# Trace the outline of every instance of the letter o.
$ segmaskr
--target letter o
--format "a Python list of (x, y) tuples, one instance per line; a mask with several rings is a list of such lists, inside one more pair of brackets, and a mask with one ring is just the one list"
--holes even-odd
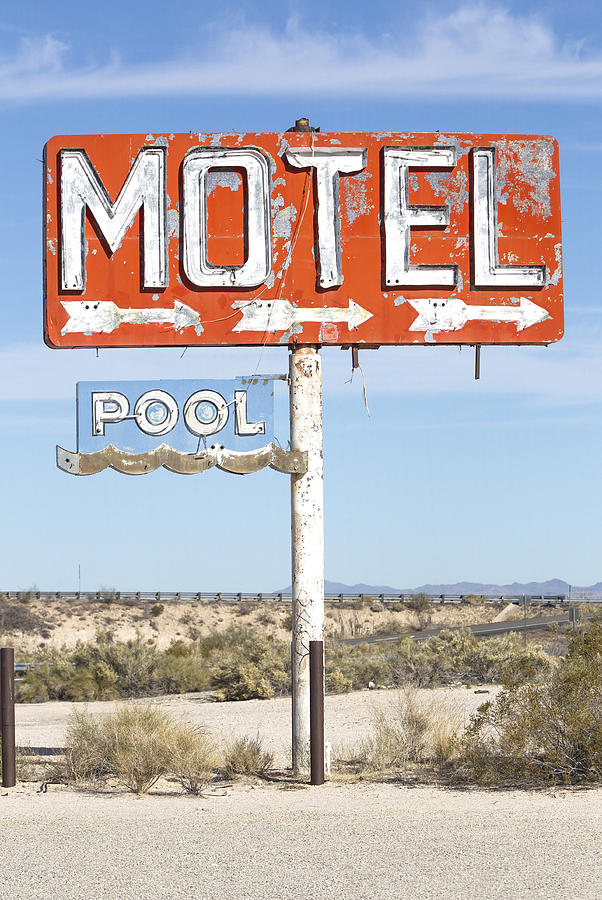
[[(229, 407), (223, 396), (214, 390), (205, 389), (193, 393), (186, 402), (183, 414), (185, 423), (190, 432), (199, 437), (207, 436), (217, 433), (226, 425), (229, 415)], [(204, 421), (200, 419), (197, 414), (198, 406), (202, 403), (212, 404), (216, 411), (214, 416)]]
[[(138, 427), (146, 434), (154, 436), (164, 435), (173, 429), (178, 420), (179, 414), (177, 403), (170, 394), (162, 390), (150, 390), (141, 395), (136, 404), (134, 414)], [(158, 421), (153, 421), (149, 416), (149, 410), (155, 403), (163, 406), (166, 414)]]

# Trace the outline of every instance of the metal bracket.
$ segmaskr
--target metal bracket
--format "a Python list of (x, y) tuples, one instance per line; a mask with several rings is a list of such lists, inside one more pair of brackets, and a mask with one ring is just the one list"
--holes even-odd
[(79, 476), (96, 474), (109, 467), (124, 474), (141, 475), (154, 471), (162, 466), (176, 474), (196, 474), (214, 467), (235, 474), (246, 474), (258, 471), (268, 466), (285, 474), (304, 474), (307, 470), (307, 451), (285, 450), (271, 443), (255, 451), (240, 452), (226, 449), (220, 445), (214, 445), (198, 454), (181, 452), (164, 444), (151, 451), (137, 454), (125, 452), (111, 445), (89, 454), (68, 451), (57, 445), (57, 465), (62, 471)]

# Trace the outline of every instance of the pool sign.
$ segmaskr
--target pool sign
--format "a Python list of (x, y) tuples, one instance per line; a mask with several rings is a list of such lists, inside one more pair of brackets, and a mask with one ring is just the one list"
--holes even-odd
[(45, 149), (45, 339), (55, 348), (193, 345), (318, 344), (330, 345), (455, 343), (536, 344), (558, 340), (563, 333), (562, 272), (558, 146), (553, 138), (527, 135), (323, 133), (59, 136), (51, 139)]
[(183, 453), (195, 453), (216, 445), (232, 450), (253, 451), (271, 442), (273, 435), (273, 380), (264, 376), (223, 380), (175, 380), (108, 382), (78, 382), (77, 387), (77, 431), (78, 453), (93, 453), (110, 445), (127, 453), (147, 453), (163, 444)]

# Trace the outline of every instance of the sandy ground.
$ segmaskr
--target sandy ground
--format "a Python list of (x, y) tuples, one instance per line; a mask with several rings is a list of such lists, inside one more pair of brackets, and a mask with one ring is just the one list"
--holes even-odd
[[(150, 702), (177, 718), (191, 723), (203, 725), (219, 744), (239, 736), (260, 734), (267, 748), (275, 754), (275, 765), (284, 767), (290, 764), (291, 721), (291, 699), (287, 698), (220, 703), (210, 702), (205, 694), (168, 695), (134, 702), (145, 704)], [(377, 710), (393, 711), (403, 698), (403, 691), (389, 690), (385, 691), (369, 691), (327, 696), (325, 702), (325, 740), (332, 743), (334, 753), (348, 745), (353, 744), (370, 733)], [(94, 714), (104, 714), (127, 700), (87, 703), (50, 702), (35, 704), (18, 704), (16, 708), (16, 739), (18, 745), (37, 747), (59, 747), (64, 745), (65, 728), (70, 711), (75, 708), (86, 708)], [(475, 689), (453, 687), (418, 691), (417, 696), (425, 703), (434, 703), (453, 711), (464, 721), (485, 700), (493, 698), (500, 688), (493, 686), (479, 689), (490, 693), (475, 693)]]
[(600, 816), (602, 791), (551, 794), (466, 792), (387, 785), (331, 785), (286, 791), (274, 786), (236, 786), (223, 796), (188, 797), (87, 795), (69, 791), (0, 796), (0, 879), (2, 896), (31, 900), (97, 898), (171, 898), (301, 900), (387, 900), (395, 898), (484, 898), (553, 898), (557, 900), (591, 900), (601, 895)]
[[(602, 894), (601, 835), (602, 791), (490, 792), (379, 784), (328, 784), (321, 786), (240, 783), (210, 789), (201, 798), (175, 794), (176, 786), (164, 782), (149, 796), (138, 798), (122, 793), (86, 793), (50, 785), (46, 794), (29, 785), (0, 791), (0, 895), (24, 900), (117, 898), (169, 898), (303, 900), (388, 900), (392, 898), (557, 898), (563, 900), (598, 897)], [(218, 738), (259, 732), (284, 766), (288, 760), (290, 699), (214, 704), (194, 695), (152, 700), (179, 718), (204, 724)], [(326, 703), (327, 737), (336, 744), (354, 742), (368, 731), (376, 709), (398, 703), (397, 691), (328, 696)], [(61, 745), (71, 704), (46, 703), (17, 706), (17, 741), (33, 745)], [(421, 692), (423, 702), (441, 702), (465, 716), (488, 696), (462, 687)], [(92, 712), (106, 712), (114, 703), (89, 703)]]

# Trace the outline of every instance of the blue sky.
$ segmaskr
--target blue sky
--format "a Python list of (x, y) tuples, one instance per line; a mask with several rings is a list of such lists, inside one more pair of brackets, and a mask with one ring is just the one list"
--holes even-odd
[[(41, 255), (41, 159), (44, 142), (54, 134), (174, 131), (280, 131), (304, 114), (324, 130), (469, 131), (553, 134), (559, 140), (561, 157), (566, 330), (564, 340), (550, 348), (483, 349), (481, 381), (473, 381), (473, 353), (467, 348), (398, 348), (360, 353), (371, 414), (366, 414), (359, 372), (349, 384), (350, 354), (333, 349), (324, 352), (326, 578), (351, 583), (362, 581), (408, 587), (425, 582), (538, 580), (558, 576), (578, 585), (601, 580), (600, 539), (602, 411), (602, 301), (598, 268), (602, 233), (602, 16), (594, 2), (556, 3), (324, 3), (241, 2), (221, 4), (183, 3), (115, 3), (99, 6), (64, 1), (59, 7), (22, 1), (0, 17), (0, 111), (3, 139), (0, 145), (0, 259), (3, 274), (0, 373), (3, 539), (0, 548), (0, 588), (67, 588), (75, 585), (80, 563), (83, 589), (272, 590), (290, 583), (288, 477), (269, 471), (242, 478), (214, 471), (188, 478), (162, 471), (136, 479), (111, 472), (78, 480), (55, 469), (54, 446), (75, 447), (75, 383), (79, 380), (231, 377), (256, 370), (259, 350), (113, 351), (49, 351), (42, 342)], [(286, 371), (286, 351), (267, 348), (259, 365), (264, 372)], [(284, 444), (287, 439), (287, 395), (279, 385), (275, 429)]]

